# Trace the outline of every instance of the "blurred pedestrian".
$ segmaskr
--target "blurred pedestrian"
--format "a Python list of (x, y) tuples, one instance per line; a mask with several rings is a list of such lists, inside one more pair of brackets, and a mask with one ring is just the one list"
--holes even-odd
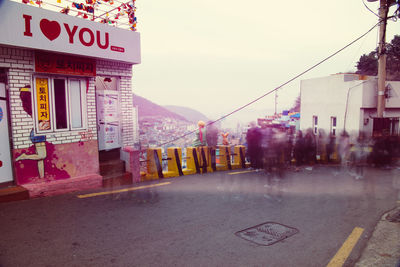
[(350, 149), (350, 137), (348, 133), (344, 130), (341, 134), (339, 138), (338, 147), (338, 152), (339, 160), (341, 168), (346, 170), (348, 166), (349, 155)]
[(218, 129), (212, 121), (210, 121), (207, 123), (206, 130), (206, 137), (207, 145), (215, 149), (218, 143)]
[(198, 121), (198, 129), (196, 133), (196, 137), (194, 141), (193, 140), (193, 145), (194, 147), (207, 146), (206, 134), (205, 123), (204, 121)]
[(305, 148), (305, 158), (306, 164), (310, 164), (311, 165), (315, 164), (316, 160), (316, 147), (317, 149), (315, 137), (313, 130), (310, 128), (311, 129), (307, 129), (304, 142)]
[(212, 121), (210, 121), (207, 123), (206, 130), (206, 138), (207, 144), (209, 148), (209, 158), (211, 162), (211, 168), (214, 170), (212, 171), (216, 171), (216, 151), (218, 143), (218, 129)]
[(351, 163), (354, 173), (355, 179), (362, 179), (364, 174), (364, 167), (365, 167), (367, 163), (367, 159), (370, 151), (369, 148), (368, 143), (363, 132), (360, 132), (359, 136), (353, 147), (351, 149)]
[(262, 135), (261, 131), (259, 127), (257, 127), (255, 122), (251, 122), (250, 127), (247, 132), (246, 137), (247, 144), (248, 148), (247, 152), (250, 159), (250, 162), (251, 168), (256, 169), (260, 169), (263, 167), (262, 160), (263, 156), (263, 152), (261, 146)]
[(334, 154), (336, 146), (336, 136), (331, 133), (329, 136), (329, 140), (327, 141), (326, 148), (326, 159), (327, 163), (333, 163), (334, 159)]
[(305, 142), (302, 131), (300, 130), (298, 130), (296, 135), (294, 149), (294, 157), (296, 161), (296, 170), (298, 171), (300, 167), (304, 164), (305, 160)]

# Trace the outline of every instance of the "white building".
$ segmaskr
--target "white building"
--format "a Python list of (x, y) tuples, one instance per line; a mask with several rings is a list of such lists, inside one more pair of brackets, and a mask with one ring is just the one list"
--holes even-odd
[(380, 120), (376, 118), (377, 114), (377, 78), (355, 74), (337, 74), (325, 77), (309, 79), (301, 81), (301, 112), (300, 129), (303, 131), (311, 127), (315, 134), (322, 128), (327, 134), (339, 135), (343, 130), (357, 135), (361, 130), (370, 136), (381, 127), (385, 129), (391, 134), (399, 134), (400, 100), (400, 82), (387, 81), (387, 85), (384, 118)]

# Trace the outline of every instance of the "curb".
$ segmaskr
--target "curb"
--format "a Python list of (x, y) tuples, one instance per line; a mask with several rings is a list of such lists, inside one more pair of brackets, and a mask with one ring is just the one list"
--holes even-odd
[(377, 266), (400, 267), (400, 205), (390, 211), (385, 213), (378, 222), (367, 245), (363, 251), (361, 256), (354, 266), (361, 267)]

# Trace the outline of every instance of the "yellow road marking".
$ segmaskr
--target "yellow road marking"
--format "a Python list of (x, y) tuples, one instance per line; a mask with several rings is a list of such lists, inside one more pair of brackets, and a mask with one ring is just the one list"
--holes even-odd
[(135, 187), (127, 188), (118, 190), (102, 192), (87, 194), (81, 195), (77, 195), (78, 198), (86, 198), (98, 196), (112, 194), (124, 192), (131, 191), (133, 191), (148, 188), (156, 187), (166, 185), (171, 184), (171, 182), (164, 182), (166, 183), (162, 183), (150, 185)]
[(328, 267), (336, 267), (343, 266), (344, 263), (348, 257), (364, 231), (364, 229), (359, 227), (355, 227), (352, 232), (332, 259), (331, 260), (327, 266)]
[(228, 173), (228, 175), (242, 174), (245, 173), (255, 172), (257, 170), (249, 170), (245, 171), (237, 172)]

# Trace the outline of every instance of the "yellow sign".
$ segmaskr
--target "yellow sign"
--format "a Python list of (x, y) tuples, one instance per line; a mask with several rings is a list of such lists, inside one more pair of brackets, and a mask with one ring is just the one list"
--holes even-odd
[(49, 103), (48, 82), (48, 78), (37, 78), (36, 81), (36, 87), (37, 109), (37, 114), (39, 125), (39, 130), (46, 130), (50, 129), (50, 122)]

